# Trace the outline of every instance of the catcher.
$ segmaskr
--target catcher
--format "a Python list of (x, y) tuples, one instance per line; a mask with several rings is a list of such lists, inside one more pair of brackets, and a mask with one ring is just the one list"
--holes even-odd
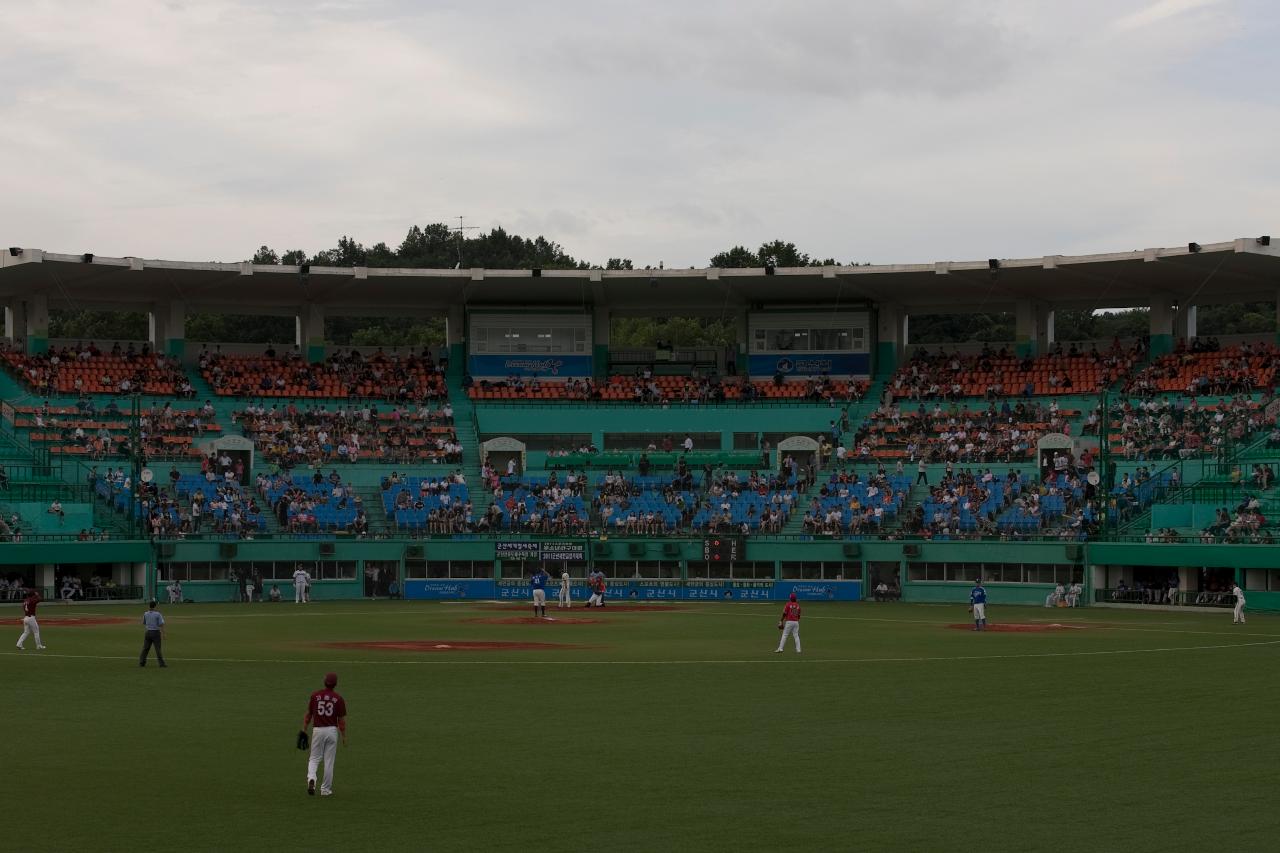
[(797, 654), (801, 654), (801, 644), (799, 631), (801, 614), (801, 608), (797, 601), (796, 593), (792, 592), (782, 614), (778, 627), (783, 632), (776, 652), (782, 653), (786, 644), (788, 636), (794, 637), (795, 650)]
[[(337, 676), (334, 672), (324, 676), (324, 688), (311, 694), (302, 727), (298, 734), (296, 744), (299, 750), (310, 749), (307, 776), (307, 795), (315, 795), (319, 763), (324, 762), (324, 775), (320, 790), (320, 796), (332, 796), (332, 785), (337, 742), (340, 735), (344, 746), (346, 742), (346, 701), (336, 692)], [(308, 737), (307, 728), (312, 724), (312, 734)]]

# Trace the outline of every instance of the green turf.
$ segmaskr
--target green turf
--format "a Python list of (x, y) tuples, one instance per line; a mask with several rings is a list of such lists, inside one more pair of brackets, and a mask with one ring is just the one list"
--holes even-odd
[[(1228, 835), (1237, 850), (1275, 849), (1274, 757), (1266, 739), (1280, 695), (1273, 673), (1280, 655), (1280, 619), (1262, 614), (1235, 628), (1229, 615), (991, 607), (993, 623), (1059, 619), (1091, 628), (1058, 632), (980, 635), (943, 627), (968, 618), (961, 606), (806, 604), (803, 656), (775, 654), (777, 605), (693, 604), (678, 612), (606, 612), (596, 625), (495, 625), (465, 621), (503, 615), (476, 605), (373, 602), (169, 607), (168, 670), (137, 668), (140, 626), (59, 627), (59, 617), (92, 613), (138, 616), (138, 608), (42, 606), (46, 653), (0, 653), (0, 745), (7, 794), (2, 849), (17, 851), (665, 850), (1162, 851), (1213, 849)], [(334, 798), (309, 798), (304, 793), (305, 757), (292, 747), (307, 695), (335, 668), (350, 709), (350, 745), (339, 750)], [(549, 641), (592, 646), (551, 652), (423, 653), (325, 649), (322, 642), (467, 639)], [(16, 640), (17, 613), (7, 606), (1, 612)]]

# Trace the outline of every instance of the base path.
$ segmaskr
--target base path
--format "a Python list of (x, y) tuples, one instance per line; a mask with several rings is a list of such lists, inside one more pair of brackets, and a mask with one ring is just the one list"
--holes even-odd
[(127, 624), (142, 624), (137, 619), (121, 617), (97, 617), (89, 616), (47, 617), (40, 616), (39, 621), (42, 627), (82, 627)]
[[(1083, 630), (1092, 626), (1055, 623), (998, 623), (986, 625), (981, 631), (988, 632), (1018, 633), (1051, 632), (1073, 630)], [(944, 626), (956, 630), (974, 630), (973, 623), (957, 623)]]

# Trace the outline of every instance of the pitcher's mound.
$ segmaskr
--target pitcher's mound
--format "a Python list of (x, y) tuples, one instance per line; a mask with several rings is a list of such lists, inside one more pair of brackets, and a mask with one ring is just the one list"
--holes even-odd
[(579, 649), (583, 647), (571, 644), (532, 642), (475, 641), (468, 640), (409, 640), (404, 641), (383, 641), (327, 643), (323, 647), (343, 649), (406, 652), (502, 651), (515, 651), (538, 650), (542, 651)]

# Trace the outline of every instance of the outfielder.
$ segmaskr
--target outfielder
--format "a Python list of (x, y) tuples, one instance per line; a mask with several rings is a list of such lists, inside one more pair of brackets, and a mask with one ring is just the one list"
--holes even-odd
[(801, 608), (797, 601), (796, 593), (792, 592), (784, 608), (778, 627), (783, 632), (775, 653), (783, 653), (788, 636), (794, 638), (795, 652), (801, 654), (800, 626)]
[(28, 636), (34, 635), (37, 650), (42, 650), (46, 648), (42, 643), (39, 625), (36, 619), (36, 608), (42, 600), (39, 592), (35, 589), (29, 589), (23, 603), (23, 631), (16, 645), (17, 650), (25, 650), (25, 642)]
[(308, 576), (301, 564), (298, 564), (293, 574), (293, 583), (295, 591), (295, 604), (304, 603), (306, 600), (306, 591), (308, 583)]
[(571, 608), (571, 601), (570, 592), (571, 588), (570, 575), (567, 570), (562, 572), (560, 583), (558, 602), (558, 608)]
[(307, 795), (315, 795), (319, 763), (324, 762), (324, 776), (320, 788), (320, 796), (332, 796), (332, 786), (337, 744), (340, 735), (345, 747), (346, 741), (346, 711), (345, 700), (334, 689), (337, 683), (336, 673), (327, 673), (324, 678), (324, 688), (311, 694), (301, 730), (298, 736), (298, 747), (305, 750), (308, 741), (306, 728), (314, 723), (309, 741), (310, 750), (307, 773)]
[[(1234, 583), (1231, 592), (1235, 599), (1233, 614), (1233, 624), (1243, 624), (1247, 621), (1244, 616), (1244, 609), (1246, 604), (1246, 600), (1243, 592), (1238, 583)], [(37, 643), (38, 641), (38, 632), (37, 634)]]
[(541, 616), (545, 619), (546, 601), (546, 583), (550, 580), (545, 568), (539, 567), (530, 578), (530, 584), (532, 592), (532, 598), (535, 617)]
[(986, 591), (982, 584), (980, 579), (974, 581), (974, 586), (971, 591), (970, 598), (971, 603), (970, 607), (974, 620), (974, 631), (980, 631), (985, 630), (986, 624), (985, 608), (986, 600)]

